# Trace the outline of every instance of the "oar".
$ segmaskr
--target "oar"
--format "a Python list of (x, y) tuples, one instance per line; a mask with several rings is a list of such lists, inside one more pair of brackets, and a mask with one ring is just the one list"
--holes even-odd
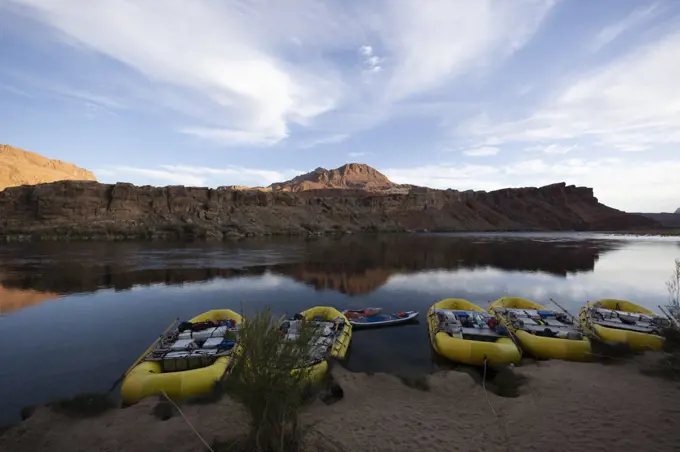
[(677, 320), (666, 311), (661, 305), (657, 305), (661, 311), (671, 322), (675, 327), (676, 329), (680, 329), (680, 325), (679, 325)]
[(554, 300), (555, 299), (550, 298), (551, 301), (566, 314), (571, 317), (574, 322), (578, 325), (590, 336), (604, 343), (605, 341), (601, 338), (592, 330), (588, 326), (588, 328), (581, 324), (580, 320), (574, 316), (568, 311)]
[[(523, 354), (523, 350), (519, 341), (515, 334), (512, 330), (515, 326), (511, 326), (511, 322), (507, 318), (505, 314), (499, 313), (493, 308), (494, 316), (508, 332), (511, 339), (519, 351), (521, 357)], [(505, 310), (506, 308), (504, 299), (502, 303)]]
[(137, 359), (113, 384), (107, 392), (111, 392), (126, 376), (134, 367), (138, 365), (141, 360), (152, 350), (166, 333), (172, 328), (179, 319), (180, 318), (175, 318), (161, 334)]

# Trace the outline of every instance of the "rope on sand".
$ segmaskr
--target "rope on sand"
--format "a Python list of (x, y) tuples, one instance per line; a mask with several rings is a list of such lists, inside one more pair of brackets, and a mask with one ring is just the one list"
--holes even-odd
[(215, 452), (206, 441), (200, 434), (184, 414), (177, 404), (167, 395), (165, 391), (161, 391), (161, 393), (177, 410), (184, 420), (194, 432), (196, 435), (210, 452)]
[(483, 379), (482, 386), (488, 403), (493, 413), (497, 418), (498, 416), (491, 402), (486, 389), (485, 385), (487, 370), (487, 361), (486, 356), (484, 360)]

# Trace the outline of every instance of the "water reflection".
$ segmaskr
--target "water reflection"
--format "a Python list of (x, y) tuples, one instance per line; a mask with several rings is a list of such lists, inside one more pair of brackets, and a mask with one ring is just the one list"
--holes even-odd
[[(680, 251), (675, 240), (616, 240), (587, 235), (489, 236), (399, 236), (345, 237), (341, 239), (256, 241), (232, 244), (143, 244), (57, 244), (4, 247), (0, 252), (0, 307), (0, 337), (22, 339), (0, 341), (0, 359), (13, 365), (0, 367), (0, 424), (16, 420), (21, 407), (87, 391), (104, 391), (174, 317), (188, 318), (217, 306), (243, 310), (246, 314), (269, 303), (277, 314), (291, 313), (316, 305), (356, 308), (373, 304), (391, 311), (417, 309), (423, 313), (436, 300), (451, 296), (463, 297), (482, 306), (503, 295), (519, 295), (549, 306), (551, 296), (573, 311), (589, 299), (612, 297), (628, 299), (652, 308), (666, 300), (665, 282)], [(357, 371), (417, 374), (434, 369), (424, 320), (420, 324), (355, 333), (347, 366)]]
[(97, 244), (88, 248), (80, 244), (74, 249), (70, 244), (50, 244), (45, 247), (15, 248), (6, 252), (0, 268), (0, 284), (7, 289), (19, 289), (64, 294), (92, 292), (102, 289), (126, 290), (139, 285), (165, 284), (170, 285), (263, 274), (271, 272), (292, 278), (321, 290), (335, 290), (348, 295), (367, 294), (383, 286), (392, 276), (432, 270), (453, 270), (489, 267), (510, 271), (542, 272), (564, 277), (572, 273), (592, 271), (599, 256), (618, 247), (617, 242), (592, 240), (574, 241), (545, 241), (521, 239), (486, 240), (440, 236), (395, 236), (363, 237), (296, 242), (283, 246), (277, 241), (277, 248), (268, 242), (257, 242), (261, 248), (216, 247), (213, 243), (173, 249), (173, 244), (120, 244), (120, 248), (110, 244)]

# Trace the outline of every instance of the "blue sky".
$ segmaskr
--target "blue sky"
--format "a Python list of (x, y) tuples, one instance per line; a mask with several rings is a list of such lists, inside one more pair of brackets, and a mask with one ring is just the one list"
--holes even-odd
[(591, 186), (602, 202), (627, 211), (674, 211), (680, 204), (680, 2), (628, 0), (488, 0), (291, 1), (3, 0), (0, 11), (0, 141), (93, 170), (100, 181), (160, 185), (267, 185), (319, 167), (334, 168), (350, 161), (371, 164), (396, 182), (443, 188), (486, 190), (560, 182)]

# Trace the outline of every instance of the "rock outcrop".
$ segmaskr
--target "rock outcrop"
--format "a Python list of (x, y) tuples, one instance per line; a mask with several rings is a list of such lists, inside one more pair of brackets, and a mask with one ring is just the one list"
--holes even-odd
[(677, 214), (680, 214), (680, 208), (679, 208), (673, 213)]
[(383, 174), (368, 165), (356, 163), (350, 163), (332, 170), (320, 168), (308, 173), (296, 177), (288, 181), (271, 184), (268, 188), (274, 191), (300, 192), (309, 190), (332, 189), (344, 189), (361, 190), (373, 192), (407, 193), (410, 186), (394, 184)]
[(0, 145), (0, 191), (8, 187), (37, 184), (65, 180), (74, 180), (97, 181), (93, 173), (69, 163), (50, 159), (37, 154), (7, 145)]
[(434, 190), (413, 187), (405, 194), (382, 193), (345, 189), (309, 190), (300, 192), (217, 189), (170, 186), (166, 187), (136, 186), (127, 183), (107, 184), (79, 181), (64, 181), (55, 183), (7, 188), (0, 193), (0, 237), (9, 240), (33, 239), (37, 240), (212, 239), (264, 235), (301, 235), (340, 232), (390, 232), (416, 230), (442, 231), (597, 230), (624, 230), (659, 226), (654, 220), (613, 209), (598, 202), (590, 188), (570, 186), (560, 183), (538, 188), (505, 189), (489, 192)]

